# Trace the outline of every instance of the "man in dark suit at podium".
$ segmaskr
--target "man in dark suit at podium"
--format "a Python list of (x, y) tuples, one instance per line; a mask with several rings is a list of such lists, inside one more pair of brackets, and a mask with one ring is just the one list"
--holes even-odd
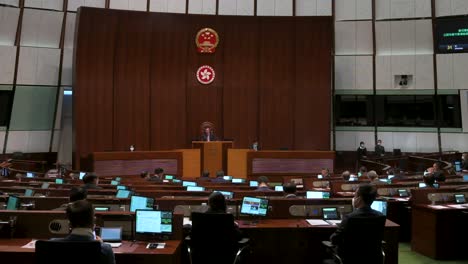
[(202, 134), (200, 139), (201, 141), (205, 141), (209, 142), (212, 141), (216, 141), (218, 140), (213, 131), (210, 127), (205, 127)]

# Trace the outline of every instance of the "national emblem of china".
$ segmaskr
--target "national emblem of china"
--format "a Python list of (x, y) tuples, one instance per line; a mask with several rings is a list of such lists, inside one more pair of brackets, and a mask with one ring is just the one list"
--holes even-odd
[(198, 68), (196, 75), (197, 75), (197, 79), (201, 84), (205, 84), (205, 85), (209, 84), (213, 82), (215, 78), (215, 72), (213, 68), (207, 65), (204, 65)]
[(198, 52), (201, 53), (214, 53), (219, 42), (219, 37), (216, 31), (210, 28), (204, 28), (200, 30), (199, 30), (196, 36), (195, 42), (196, 42)]

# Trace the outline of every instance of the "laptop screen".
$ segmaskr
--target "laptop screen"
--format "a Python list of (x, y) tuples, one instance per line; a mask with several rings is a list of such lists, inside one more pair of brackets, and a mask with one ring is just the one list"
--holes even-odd
[(97, 212), (110, 211), (110, 206), (98, 206), (94, 207), (95, 212)]
[(409, 195), (408, 191), (405, 189), (398, 189), (398, 193), (400, 197), (408, 197)]
[(30, 172), (27, 172), (26, 175), (27, 178), (34, 178), (34, 174)]
[(111, 181), (111, 185), (119, 185), (119, 181), (113, 180)]
[(419, 183), (418, 186), (420, 188), (425, 188), (426, 186), (426, 184), (424, 183)]
[(266, 216), (268, 209), (268, 199), (257, 198), (253, 197), (244, 197), (243, 200), (241, 207), (241, 214), (251, 215), (258, 216)]
[(129, 190), (118, 190), (116, 196), (116, 198), (129, 198), (131, 193), (131, 191)]
[(120, 242), (122, 239), (122, 228), (120, 227), (101, 227), (101, 239), (106, 242)]
[(171, 211), (164, 211), (142, 210), (137, 210), (135, 215), (136, 219), (135, 229), (136, 233), (159, 234), (166, 233), (172, 233), (172, 219), (173, 219)]
[(464, 175), (463, 177), (463, 181), (466, 182), (468, 182), (468, 175)]
[(461, 162), (459, 161), (455, 161), (455, 168), (456, 172), (461, 172), (462, 170), (461, 166)]
[(133, 196), (131, 197), (130, 210), (131, 212), (135, 212), (138, 209), (153, 209), (154, 199), (152, 198), (140, 196)]
[(285, 191), (283, 189), (283, 186), (275, 186), (275, 191), (281, 192)]
[(232, 183), (244, 183), (245, 181), (245, 179), (234, 178), (233, 180), (232, 178)]
[(339, 219), (338, 214), (337, 208), (335, 207), (331, 207), (329, 208), (322, 208), (323, 219), (326, 220), (335, 220)]
[(258, 187), (258, 182), (256, 181), (250, 181), (249, 184), (250, 187)]
[(33, 196), (34, 194), (34, 190), (30, 189), (26, 189), (25, 192), (24, 196), (29, 197)]
[(232, 180), (233, 177), (231, 176), (223, 176), (223, 179), (228, 181)]
[(5, 209), (10, 210), (17, 210), (18, 208), (19, 202), (19, 198), (15, 196), (9, 196), (7, 206), (7, 208)]
[(56, 179), (55, 182), (57, 184), (63, 184), (64, 183), (63, 179)]
[(187, 191), (189, 191), (200, 192), (205, 190), (205, 188), (200, 186), (187, 186)]
[(125, 190), (128, 188), (126, 186), (122, 185), (117, 185), (117, 190)]
[(79, 178), (81, 181), (86, 174), (86, 172), (80, 172), (79, 174)]
[(384, 201), (377, 200), (372, 203), (371, 208), (375, 210), (380, 212), (385, 215), (387, 214), (387, 203), (388, 202)]
[(309, 199), (329, 199), (330, 197), (330, 192), (326, 192), (312, 191), (307, 191), (306, 194), (306, 198)]
[(465, 194), (456, 194), (454, 195), (455, 201), (458, 204), (462, 204), (466, 203)]
[(197, 186), (197, 183), (195, 182), (187, 181), (183, 181), (182, 184), (183, 187), (190, 186)]
[(173, 180), (174, 179), (174, 175), (165, 175), (165, 179), (168, 180)]

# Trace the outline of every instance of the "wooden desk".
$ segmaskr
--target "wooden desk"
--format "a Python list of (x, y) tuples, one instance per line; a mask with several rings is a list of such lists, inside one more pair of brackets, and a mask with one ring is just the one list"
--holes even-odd
[(429, 257), (436, 259), (452, 260), (459, 259), (468, 259), (467, 243), (468, 231), (468, 206), (464, 209), (447, 208), (441, 209), (437, 209), (429, 205), (417, 204), (412, 206), (412, 231), (411, 246), (412, 250)]
[(164, 168), (166, 174), (184, 175), (183, 160), (183, 151), (136, 151), (132, 152), (128, 151), (125, 152), (95, 152), (90, 155), (91, 167), (89, 168), (80, 168), (84, 171), (93, 171), (102, 176), (113, 176), (117, 175), (121, 176), (130, 175), (138, 175), (143, 171), (153, 172), (155, 168), (159, 167)]
[(202, 171), (209, 171), (211, 177), (216, 177), (216, 171), (227, 171), (227, 153), (228, 149), (233, 147), (233, 141), (212, 141), (208, 142), (204, 141), (192, 141), (192, 148), (196, 149), (200, 149), (201, 157), (201, 167), (200, 176)]
[[(131, 264), (144, 263), (161, 263), (176, 264), (180, 263), (181, 246), (181, 242), (177, 240), (171, 240), (169, 241), (165, 241), (166, 245), (164, 249), (146, 249), (147, 242), (137, 242), (133, 243), (129, 241), (124, 241), (121, 247), (112, 249), (114, 250), (116, 263), (127, 263)], [(30, 237), (22, 239), (0, 239), (0, 259), (5, 263), (34, 263), (34, 249), (25, 249), (21, 247), (31, 241)]]
[[(320, 241), (328, 240), (331, 234), (336, 230), (336, 226), (311, 226), (303, 219), (274, 219), (270, 220), (261, 220), (255, 225), (245, 225), (241, 220), (239, 224), (241, 229), (247, 236), (251, 238), (252, 254), (248, 260), (248, 263), (296, 263), (298, 264), (321, 263), (322, 258), (327, 257), (325, 249), (322, 245)], [(386, 264), (393, 264), (398, 263), (398, 238), (399, 226), (391, 221), (387, 220), (384, 235), (384, 239), (386, 242)]]
[[(309, 176), (314, 173), (320, 173), (322, 168), (330, 168), (332, 171), (334, 166), (335, 152), (331, 151), (246, 151), (232, 151), (227, 154), (231, 156), (228, 160), (237, 160), (238, 163), (245, 159), (245, 162), (247, 170), (245, 175), (235, 175), (238, 177), (268, 175), (307, 175)], [(235, 171), (231, 171), (237, 173), (242, 173)]]

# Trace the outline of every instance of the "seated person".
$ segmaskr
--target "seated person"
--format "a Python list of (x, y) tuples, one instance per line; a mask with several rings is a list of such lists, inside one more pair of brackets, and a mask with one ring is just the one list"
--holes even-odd
[(344, 233), (348, 232), (347, 223), (351, 218), (368, 218), (370, 219), (375, 218), (376, 220), (384, 216), (379, 212), (372, 209), (371, 206), (377, 196), (377, 191), (376, 187), (370, 184), (362, 184), (356, 191), (354, 196), (352, 200), (354, 211), (344, 216), (335, 233), (331, 235), (330, 240), (333, 245), (337, 246), (338, 252), (340, 252), (340, 246), (342, 246)]
[(63, 204), (59, 207), (52, 210), (57, 211), (62, 211), (66, 210), (69, 205), (75, 201), (84, 200), (87, 198), (87, 190), (83, 188), (79, 187), (72, 187), (70, 190), (69, 199), (69, 203)]
[(321, 174), (323, 178), (323, 179), (330, 178), (331, 176), (328, 168), (322, 168), (321, 170)]
[(268, 192), (273, 191), (269, 186), (269, 179), (265, 176), (261, 176), (257, 178), (258, 184), (258, 188), (254, 191), (259, 191)]
[(227, 207), (225, 197), (219, 192), (213, 192), (209, 197), (208, 202), (209, 209), (205, 212), (207, 213), (226, 213), (227, 211)]
[(164, 177), (164, 169), (159, 167), (154, 170), (154, 175), (152, 177), (152, 181), (162, 181)]
[(435, 182), (435, 178), (433, 174), (431, 173), (423, 176), (423, 180), (426, 185), (426, 188), (435, 188), (434, 184)]
[(370, 183), (373, 184), (385, 184), (385, 182), (380, 181), (378, 177), (378, 173), (377, 175), (376, 171), (372, 170), (367, 173), (367, 177), (370, 179)]
[(396, 181), (403, 180), (406, 178), (403, 171), (402, 171), (398, 168), (393, 168), (395, 169), (390, 169), (387, 171), (387, 175), (392, 175), (395, 177), (391, 178), (392, 183)]
[(443, 171), (437, 171), (431, 174), (433, 175), (435, 181), (440, 182), (445, 182), (446, 178), (446, 177)]
[(211, 182), (218, 183), (224, 183), (227, 181), (224, 178), (225, 174), (224, 176), (224, 171), (217, 171), (216, 174), (216, 178), (212, 179), (211, 178)]
[(436, 172), (441, 171), (440, 167), (440, 163), (439, 162), (435, 162), (434, 164), (433, 162), (433, 166), (426, 169), (425, 174), (428, 174)]
[(366, 177), (367, 175), (367, 168), (365, 166), (361, 166), (359, 169), (358, 173), (358, 177)]
[(202, 175), (200, 175), (202, 176), (198, 178), (198, 181), (209, 181), (211, 180), (209, 176), (210, 174), (210, 172), (208, 171), (203, 171)]
[(283, 185), (283, 191), (285, 194), (285, 198), (297, 198), (296, 193), (297, 187), (296, 189), (296, 184), (292, 183), (287, 183)]
[[(70, 242), (91, 241), (97, 240), (103, 242), (98, 236), (94, 237), (94, 231), (95, 223), (94, 210), (91, 203), (85, 200), (80, 200), (69, 204), (66, 210), (66, 214), (70, 224), (71, 232), (67, 237), (59, 239), (52, 239), (58, 241)], [(115, 259), (114, 254), (110, 245), (109, 244), (101, 243), (101, 258), (100, 263), (105, 264), (115, 264)]]
[(93, 173), (87, 173), (83, 178), (82, 180), (84, 184), (82, 187), (82, 188), (86, 190), (93, 189), (102, 189), (102, 187), (98, 186), (98, 184), (99, 180), (97, 175)]
[(200, 141), (206, 141), (208, 142), (213, 141), (217, 141), (217, 137), (215, 135), (213, 130), (209, 127), (205, 127), (203, 130), (203, 132), (200, 138)]
[(341, 177), (344, 179), (342, 180), (349, 181), (351, 175), (349, 171), (344, 171), (341, 175)]

